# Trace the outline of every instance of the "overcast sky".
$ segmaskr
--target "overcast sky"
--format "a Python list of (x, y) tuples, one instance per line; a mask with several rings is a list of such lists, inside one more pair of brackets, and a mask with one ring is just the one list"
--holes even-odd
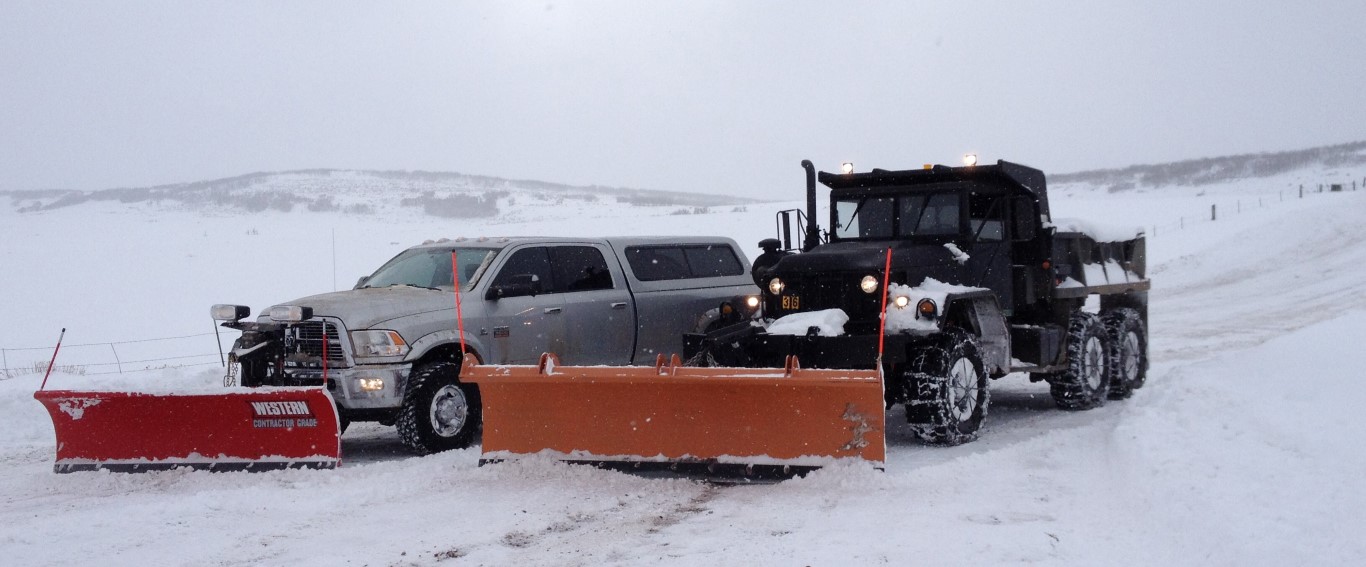
[(803, 157), (830, 171), (848, 159), (860, 169), (917, 167), (924, 162), (956, 163), (966, 151), (1059, 172), (1239, 153), (1284, 150), (1366, 139), (1366, 1), (1294, 1), (997, 2), (468, 2), (351, 4), (334, 2), (0, 2), (0, 189), (95, 189), (200, 180), (266, 170), (310, 168), (425, 169), (569, 183), (799, 198)]

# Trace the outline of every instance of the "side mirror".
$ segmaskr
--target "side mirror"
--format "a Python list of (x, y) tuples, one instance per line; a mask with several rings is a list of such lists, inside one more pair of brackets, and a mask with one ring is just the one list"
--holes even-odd
[(357, 281), (353, 289), (358, 289), (362, 287), (367, 283), (371, 276), (361, 276)]
[(497, 300), (503, 298), (534, 296), (542, 292), (541, 285), (538, 276), (531, 274), (518, 274), (511, 277), (507, 283), (491, 286), (484, 297), (489, 300)]

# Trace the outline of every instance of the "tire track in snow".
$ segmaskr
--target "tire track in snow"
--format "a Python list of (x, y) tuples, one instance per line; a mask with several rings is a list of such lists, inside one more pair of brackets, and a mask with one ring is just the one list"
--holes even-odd
[[(606, 508), (586, 506), (566, 511), (562, 517), (533, 527), (514, 529), (485, 541), (436, 552), (430, 556), (437, 562), (455, 558), (463, 560), (523, 565), (548, 565), (565, 566), (614, 564), (633, 565), (652, 555), (662, 559), (678, 559), (677, 555), (671, 554), (667, 530), (709, 512), (709, 504), (724, 491), (725, 487), (702, 483), (691, 483), (694, 488), (670, 497), (662, 508), (658, 492), (651, 497), (618, 496), (616, 505)], [(689, 482), (652, 479), (646, 482)]]
[[(1200, 360), (1214, 353), (1256, 346), (1276, 336), (1333, 317), (1345, 310), (1366, 308), (1366, 278), (1359, 276), (1366, 265), (1366, 247), (1352, 245), (1366, 240), (1366, 227), (1352, 208), (1335, 201), (1323, 201), (1319, 206), (1292, 212), (1226, 238), (1209, 253), (1182, 256), (1153, 269), (1154, 287), (1150, 295), (1150, 330), (1153, 359), (1166, 362)], [(1359, 202), (1360, 196), (1343, 196)]]

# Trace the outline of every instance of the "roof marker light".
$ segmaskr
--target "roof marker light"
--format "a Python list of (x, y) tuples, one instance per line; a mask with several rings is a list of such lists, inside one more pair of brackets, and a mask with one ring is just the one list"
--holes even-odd
[(841, 164), (841, 171), (845, 174), (849, 174), (853, 172), (854, 166), (852, 162), (845, 162)]
[(978, 155), (969, 153), (964, 155), (963, 160), (964, 165), (970, 167), (978, 165)]

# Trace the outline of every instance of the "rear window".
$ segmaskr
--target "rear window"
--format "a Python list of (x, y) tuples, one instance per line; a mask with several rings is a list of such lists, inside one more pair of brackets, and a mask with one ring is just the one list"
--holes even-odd
[(698, 245), (642, 246), (626, 248), (626, 258), (637, 279), (644, 281), (676, 280), (743, 275), (745, 270), (730, 246), (721, 244), (711, 245)]

